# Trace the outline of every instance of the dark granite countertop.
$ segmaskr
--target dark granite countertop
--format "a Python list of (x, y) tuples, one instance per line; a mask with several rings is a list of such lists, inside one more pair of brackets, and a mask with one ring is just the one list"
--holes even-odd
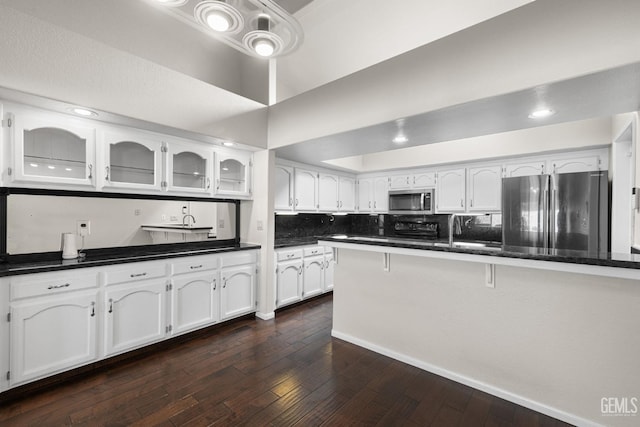
[(260, 249), (260, 245), (241, 243), (238, 244), (206, 248), (173, 248), (163, 252), (138, 250), (134, 248), (120, 253), (112, 253), (90, 254), (83, 258), (67, 260), (59, 259), (48, 259), (40, 261), (34, 259), (22, 262), (11, 262), (0, 264), (0, 277), (72, 269), (93, 267), (127, 263), (182, 257), (200, 255), (215, 254), (229, 252)]
[(640, 269), (640, 254), (613, 253), (609, 252), (601, 253), (573, 250), (548, 249), (531, 247), (508, 246), (495, 244), (488, 244), (480, 242), (461, 242), (457, 245), (450, 247), (447, 242), (437, 241), (438, 242), (409, 239), (378, 236), (325, 236), (320, 240), (342, 243), (369, 245), (448, 252), (523, 259), (546, 261), (636, 269)]
[(330, 236), (308, 236), (306, 237), (294, 237), (280, 238), (275, 240), (274, 247), (276, 249), (291, 247), (296, 246), (310, 245), (317, 244), (318, 240), (323, 239)]

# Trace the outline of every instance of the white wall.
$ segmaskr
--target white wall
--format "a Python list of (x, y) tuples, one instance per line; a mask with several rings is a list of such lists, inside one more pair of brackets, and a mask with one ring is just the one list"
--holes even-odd
[(369, 172), (389, 169), (415, 167), (480, 160), (498, 157), (541, 154), (540, 153), (600, 146), (611, 144), (611, 117), (599, 118), (534, 128), (419, 146), (359, 156), (327, 162), (336, 166), (355, 169), (359, 172)]
[(636, 332), (640, 319), (640, 287), (638, 281), (496, 265), (494, 290), (485, 286), (485, 268), (484, 264), (398, 255), (391, 255), (391, 272), (383, 272), (381, 253), (340, 249), (335, 274), (333, 331), (337, 334), (414, 364), (575, 424), (585, 425), (589, 422), (613, 426), (636, 426), (640, 417), (606, 417), (601, 415), (601, 397), (639, 397), (638, 382), (640, 375), (640, 335)]
[(275, 228), (273, 192), (274, 186), (274, 177), (275, 153), (270, 150), (263, 150), (253, 154), (253, 201), (241, 201), (241, 242), (261, 244), (260, 259), (260, 266), (258, 296), (258, 304), (257, 317), (267, 319), (274, 317), (275, 303), (275, 286), (272, 273), (274, 268), (273, 255)]
[[(218, 232), (217, 239), (227, 239), (235, 237), (235, 210), (233, 204), (220, 204), (215, 203), (154, 200), (40, 196), (11, 194), (8, 199), (7, 214), (7, 249), (10, 254), (48, 252), (61, 250), (61, 234), (67, 232), (76, 233), (78, 220), (90, 220), (91, 234), (85, 238), (85, 249), (153, 244), (150, 233), (141, 229), (141, 225), (149, 225), (167, 223), (182, 223), (183, 216), (182, 207), (186, 205), (188, 210), (195, 217), (197, 226), (209, 227)], [(216, 229), (217, 220), (225, 220), (225, 227)], [(81, 249), (81, 239), (77, 237), (77, 246)]]
[[(46, 22), (0, 4), (0, 86), (121, 115), (203, 134), (232, 140), (257, 147), (266, 147), (266, 105), (248, 99), (183, 73)], [(243, 120), (233, 121), (235, 116), (243, 116)], [(232, 67), (234, 73), (241, 75), (238, 69)]]
[(324, 0), (313, 2), (295, 14), (304, 30), (304, 43), (293, 53), (277, 59), (277, 96), (278, 102), (330, 82), (458, 31), (530, 2), (530, 0), (496, 0), (479, 2), (471, 0), (404, 0), (395, 4), (384, 0)]
[(640, 32), (636, 17), (640, 15), (640, 2), (633, 0), (615, 0), (604, 2), (597, 0), (539, 0), (467, 29), (277, 104), (269, 110), (269, 149), (368, 126), (493, 96), (522, 90), (640, 61), (640, 51), (637, 44)]

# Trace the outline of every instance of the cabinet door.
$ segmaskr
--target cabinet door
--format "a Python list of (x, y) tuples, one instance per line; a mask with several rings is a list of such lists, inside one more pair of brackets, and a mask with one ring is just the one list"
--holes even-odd
[(226, 151), (219, 151), (216, 157), (217, 158), (215, 195), (231, 196), (250, 197), (252, 192), (251, 187), (252, 154), (250, 153), (236, 151), (232, 152)]
[(10, 366), (12, 385), (49, 375), (94, 361), (97, 357), (96, 300), (96, 291), (71, 293), (64, 296), (48, 297), (12, 304), (11, 309), (11, 318), (10, 347), (11, 351)]
[(244, 266), (227, 268), (222, 269), (221, 274), (222, 287), (220, 296), (221, 300), (221, 319), (224, 320), (250, 313), (255, 311), (256, 306), (255, 291), (255, 265), (248, 265)]
[(585, 157), (553, 160), (551, 163), (551, 172), (558, 174), (563, 173), (586, 172), (597, 171), (600, 169), (599, 156), (589, 156)]
[(134, 285), (128, 284), (120, 285), (109, 288), (105, 291), (105, 308), (104, 312), (105, 338), (105, 351), (108, 356), (138, 347), (160, 340), (165, 337), (167, 323), (165, 319), (166, 307), (165, 297), (166, 291), (166, 280), (162, 279)]
[(373, 212), (388, 212), (389, 182), (388, 177), (379, 177), (373, 179)]
[(338, 188), (338, 177), (334, 175), (320, 173), (318, 180), (318, 209), (324, 211), (331, 211), (335, 212), (339, 209)]
[(76, 120), (60, 115), (33, 114), (10, 116), (12, 130), (13, 164), (11, 175), (13, 181), (20, 182), (29, 182), (53, 184), (63, 184), (87, 186), (94, 186), (95, 180), (94, 162), (95, 154), (95, 129)]
[(136, 133), (107, 131), (102, 134), (102, 138), (104, 150), (104, 167), (102, 171), (103, 181), (103, 187), (111, 188), (126, 189), (161, 190), (162, 176), (162, 142), (158, 140), (152, 140)]
[(179, 143), (171, 141), (166, 144), (167, 149), (166, 170), (166, 179), (168, 190), (178, 192), (187, 192), (207, 194), (211, 193), (211, 187), (213, 163), (213, 151), (200, 148), (194, 145)]
[(315, 257), (304, 258), (303, 265), (304, 269), (303, 274), (303, 285), (302, 298), (305, 299), (322, 293), (324, 286), (324, 256), (315, 256)]
[(527, 176), (540, 175), (545, 173), (545, 161), (538, 161), (536, 162), (531, 162), (519, 163), (507, 164), (505, 168), (505, 177), (516, 177)]
[(333, 250), (325, 253), (324, 258), (325, 264), (324, 275), (325, 273), (324, 282), (324, 292), (328, 292), (333, 290), (334, 286), (334, 274), (335, 262), (333, 254)]
[(349, 212), (355, 212), (355, 180), (351, 178), (345, 177), (339, 177), (339, 210)]
[(403, 189), (407, 189), (411, 187), (410, 179), (410, 175), (396, 175), (390, 177), (389, 185), (389, 189), (392, 190)]
[(372, 187), (373, 181), (370, 179), (359, 179), (358, 182), (358, 200), (356, 208), (358, 212), (371, 212), (373, 208), (372, 195)]
[(318, 176), (317, 172), (296, 168), (294, 173), (295, 181), (294, 185), (295, 197), (295, 210), (304, 211), (314, 211), (318, 209), (318, 180)]
[(293, 209), (293, 185), (294, 181), (293, 174), (293, 168), (288, 166), (275, 165), (275, 187), (274, 210), (285, 211)]
[(436, 201), (437, 199), (436, 209), (437, 213), (463, 212), (466, 210), (465, 201), (465, 168), (444, 170), (438, 172), (437, 176), (437, 180)]
[(302, 260), (294, 260), (296, 261), (280, 262), (277, 266), (277, 287), (276, 306), (280, 307), (300, 301), (302, 289), (301, 290), (302, 276)]
[(202, 273), (182, 276), (173, 279), (172, 300), (172, 334), (178, 334), (212, 324), (218, 321), (219, 317), (219, 279), (217, 270), (213, 270), (206, 273)]
[(414, 174), (412, 180), (412, 187), (417, 188), (435, 188), (436, 182), (436, 176), (435, 172), (426, 172), (422, 173)]
[(468, 202), (468, 211), (473, 212), (501, 212), (501, 187), (502, 181), (501, 174), (502, 170), (501, 166), (488, 166), (486, 167), (476, 167), (468, 169), (468, 194), (467, 198)]

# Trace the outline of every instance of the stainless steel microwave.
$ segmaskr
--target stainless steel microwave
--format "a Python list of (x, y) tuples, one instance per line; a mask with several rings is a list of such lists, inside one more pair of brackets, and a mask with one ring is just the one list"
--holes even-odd
[(435, 201), (433, 188), (428, 188), (426, 189), (400, 190), (389, 192), (389, 213), (394, 214), (434, 214), (434, 207)]

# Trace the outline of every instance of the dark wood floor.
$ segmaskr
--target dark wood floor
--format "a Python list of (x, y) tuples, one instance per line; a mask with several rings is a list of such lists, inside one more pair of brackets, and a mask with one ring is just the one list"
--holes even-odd
[(565, 424), (549, 417), (336, 339), (331, 338), (332, 299), (330, 295), (278, 313), (276, 321), (244, 320), (220, 327), (207, 336), (201, 336), (135, 361), (127, 361), (117, 366), (0, 406), (0, 426), (108, 425), (113, 426), (131, 426), (283, 425), (450, 426), (556, 426)]

